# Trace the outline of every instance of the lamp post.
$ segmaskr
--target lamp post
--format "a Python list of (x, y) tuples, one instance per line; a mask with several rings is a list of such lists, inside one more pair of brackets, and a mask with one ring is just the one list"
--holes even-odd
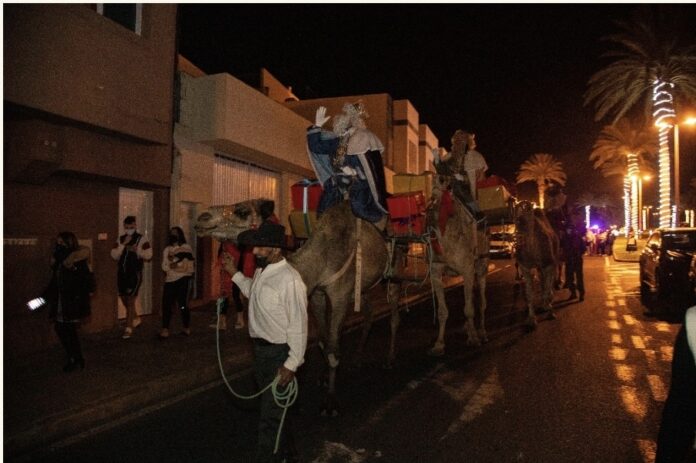
[[(674, 124), (674, 148), (675, 152), (674, 157), (674, 180), (675, 196), (674, 194), (676, 209), (676, 222), (679, 222), (680, 189), (680, 166), (679, 162), (680, 160), (679, 137), (679, 124)], [(696, 117), (689, 117), (680, 124), (688, 126), (696, 124)], [(678, 226), (678, 223), (673, 223), (673, 226)]]

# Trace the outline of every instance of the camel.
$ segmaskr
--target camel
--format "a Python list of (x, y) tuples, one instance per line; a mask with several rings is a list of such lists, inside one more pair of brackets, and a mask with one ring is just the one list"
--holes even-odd
[(541, 280), (542, 308), (548, 311), (548, 319), (555, 319), (552, 305), (554, 290), (554, 286), (560, 250), (558, 237), (551, 226), (543, 210), (532, 208), (530, 203), (525, 201), (518, 205), (516, 223), (516, 234), (517, 246), (516, 259), (520, 269), (524, 283), (528, 310), (528, 315), (526, 323), (529, 330), (536, 329), (537, 323), (534, 308), (534, 286), (533, 269), (537, 269)]
[[(339, 364), (339, 335), (346, 314), (355, 301), (356, 261), (360, 260), (360, 305), (366, 316), (358, 351), (362, 351), (372, 320), (372, 313), (365, 294), (382, 279), (388, 264), (389, 254), (386, 242), (381, 232), (369, 222), (358, 219), (353, 215), (347, 201), (327, 210), (320, 218), (312, 235), (301, 248), (287, 258), (288, 262), (299, 272), (307, 288), (311, 309), (315, 315), (319, 332), (319, 344), (323, 351), (329, 367), (328, 382), (328, 393), (321, 412), (337, 416), (335, 389), (336, 370)], [(261, 221), (259, 207), (266, 200), (251, 200), (231, 206), (213, 207), (200, 215), (197, 221), (196, 230), (199, 236), (212, 236), (219, 240), (236, 240), (239, 233), (253, 227)], [(398, 324), (398, 301), (399, 285), (390, 285), (390, 295), (392, 318), (392, 339), (390, 346), (389, 363), (394, 359), (394, 337)]]
[[(434, 256), (431, 272), (432, 282), (438, 305), (438, 329), (437, 338), (429, 353), (435, 357), (445, 354), (445, 343), (444, 339), (446, 324), (449, 313), (445, 298), (442, 276), (446, 271), (463, 277), (465, 325), (466, 341), (467, 345), (476, 346), (488, 341), (485, 326), (486, 297), (485, 293), (489, 259), (489, 242), (486, 230), (478, 230), (472, 216), (458, 200), (452, 200), (453, 213), (447, 220), (444, 234), (437, 233), (439, 243), (443, 252)], [(437, 219), (442, 201), (442, 193), (447, 187), (447, 176), (435, 175), (433, 184), (432, 203), (429, 212), (429, 226), (437, 229)], [(479, 326), (477, 331), (474, 321), (475, 310), (473, 292), (475, 283), (477, 283), (480, 297), (479, 318)]]

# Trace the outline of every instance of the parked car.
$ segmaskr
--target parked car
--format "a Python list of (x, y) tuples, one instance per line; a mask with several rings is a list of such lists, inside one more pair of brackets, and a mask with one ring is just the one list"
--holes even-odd
[(691, 297), (693, 280), (690, 276), (690, 271), (696, 250), (696, 228), (669, 228), (655, 230), (648, 240), (639, 258), (640, 271), (639, 273), (641, 297), (648, 297), (654, 290), (660, 298), (672, 298), (682, 301)]
[(514, 233), (498, 232), (500, 233), (491, 233), (489, 240), (489, 252), (491, 256), (511, 257), (514, 253), (515, 248), (514, 239)]

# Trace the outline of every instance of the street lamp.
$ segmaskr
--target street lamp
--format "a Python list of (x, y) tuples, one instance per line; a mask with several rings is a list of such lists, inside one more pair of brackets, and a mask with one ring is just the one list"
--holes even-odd
[[(674, 142), (675, 152), (674, 161), (675, 203), (677, 211), (677, 217), (676, 222), (678, 222), (679, 216), (680, 194), (680, 167), (679, 161), (680, 161), (679, 138), (679, 125), (696, 125), (696, 117), (689, 117), (679, 124), (674, 124)], [(678, 223), (673, 223), (673, 226), (678, 226)]]

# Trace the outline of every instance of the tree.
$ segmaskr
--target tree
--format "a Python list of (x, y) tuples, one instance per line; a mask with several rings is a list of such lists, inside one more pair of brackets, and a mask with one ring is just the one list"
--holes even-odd
[(623, 118), (613, 125), (604, 126), (594, 146), (589, 158), (595, 169), (601, 169), (604, 176), (622, 175), (624, 179), (624, 195), (626, 215), (625, 226), (627, 230), (632, 226), (636, 229), (638, 228), (638, 183), (641, 175), (652, 171), (648, 160), (655, 157), (657, 146), (653, 130), (634, 128), (627, 118)]
[(560, 161), (556, 160), (552, 155), (544, 153), (536, 153), (523, 163), (517, 173), (516, 183), (518, 184), (533, 180), (537, 185), (540, 207), (544, 208), (544, 193), (552, 181), (564, 187), (567, 179), (567, 178)]
[(679, 14), (669, 14), (668, 10), (647, 6), (638, 10), (632, 21), (618, 22), (619, 32), (604, 38), (613, 44), (614, 48), (604, 55), (615, 60), (590, 78), (585, 96), (585, 105), (595, 105), (595, 121), (611, 115), (615, 123), (642, 101), (646, 115), (652, 107), (652, 121), (659, 129), (659, 214), (661, 227), (669, 226), (671, 214), (671, 170), (668, 132), (673, 126), (675, 118), (675, 105), (681, 100), (696, 100), (696, 47), (692, 44), (680, 48), (677, 38), (681, 36), (679, 28), (667, 22), (680, 18)]

